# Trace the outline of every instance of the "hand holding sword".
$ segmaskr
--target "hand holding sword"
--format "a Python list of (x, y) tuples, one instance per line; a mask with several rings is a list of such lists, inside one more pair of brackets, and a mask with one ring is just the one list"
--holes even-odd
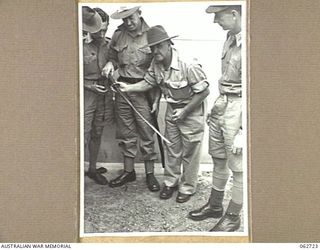
[(113, 87), (114, 85), (115, 89), (119, 89), (122, 92), (127, 93), (125, 92), (130, 92), (130, 85), (124, 82), (116, 81), (113, 83)]
[(156, 128), (147, 120), (145, 118), (134, 106), (130, 100), (126, 95), (125, 92), (129, 92), (132, 85), (122, 82), (117, 82), (111, 74), (109, 74), (108, 77), (112, 84), (111, 87), (111, 89), (120, 95), (131, 107), (140, 117), (156, 134), (161, 137), (162, 140), (169, 144), (171, 144), (171, 142), (159, 132), (160, 131)]

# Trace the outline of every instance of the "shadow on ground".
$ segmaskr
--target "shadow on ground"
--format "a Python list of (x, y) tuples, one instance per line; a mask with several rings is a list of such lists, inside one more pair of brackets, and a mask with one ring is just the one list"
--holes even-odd
[[(137, 180), (121, 187), (113, 188), (96, 184), (86, 176), (84, 182), (85, 186), (84, 191), (84, 233), (103, 233), (126, 232), (208, 232), (218, 221), (218, 219), (209, 219), (198, 222), (193, 221), (187, 218), (188, 212), (198, 208), (206, 203), (210, 194), (211, 188), (211, 172), (205, 171), (200, 171), (197, 192), (188, 202), (182, 204), (175, 202), (177, 191), (170, 200), (159, 200), (159, 192), (152, 193), (146, 188), (145, 177), (142, 166), (139, 171), (136, 167), (137, 176)], [(230, 189), (232, 182), (232, 178), (228, 182), (225, 198), (223, 204), (225, 209), (228, 204), (230, 199)], [(105, 176), (110, 180), (120, 174), (121, 170), (109, 169)], [(163, 180), (162, 173), (162, 168), (158, 167), (156, 172), (156, 176), (161, 184)], [(242, 224), (238, 231), (243, 232), (243, 219)]]

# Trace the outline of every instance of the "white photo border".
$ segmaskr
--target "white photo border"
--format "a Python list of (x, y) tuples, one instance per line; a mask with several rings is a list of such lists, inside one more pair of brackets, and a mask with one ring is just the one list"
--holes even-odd
[[(89, 237), (130, 237), (161, 236), (210, 236), (214, 237), (227, 236), (249, 236), (249, 215), (248, 206), (249, 202), (248, 187), (249, 182), (248, 177), (248, 170), (249, 166), (248, 157), (248, 105), (248, 84), (247, 69), (248, 64), (247, 43), (250, 39), (247, 35), (248, 28), (247, 17), (247, 8), (248, 2), (245, 0), (240, 1), (208, 1), (204, 2), (200, 1), (188, 2), (174, 2), (179, 5), (180, 4), (189, 3), (202, 4), (207, 6), (212, 5), (242, 5), (242, 62), (242, 74), (243, 90), (242, 101), (243, 117), (247, 118), (243, 120), (243, 131), (245, 131), (246, 137), (245, 147), (243, 149), (243, 163), (244, 169), (243, 174), (243, 178), (245, 182), (244, 189), (243, 217), (244, 223), (244, 232), (169, 232), (146, 232), (96, 233), (85, 233), (84, 230), (84, 154), (84, 120), (83, 103), (84, 99), (83, 82), (83, 55), (82, 32), (82, 6), (92, 6), (97, 7), (103, 4), (117, 4), (120, 6), (143, 6), (147, 4), (159, 4), (154, 2), (130, 2), (126, 3), (120, 2), (99, 2), (95, 3), (91, 2), (78, 2), (78, 28), (79, 50), (79, 92), (80, 96), (79, 100), (80, 114), (80, 165), (80, 225), (80, 238)], [(159, 2), (160, 4), (173, 3), (173, 2)]]

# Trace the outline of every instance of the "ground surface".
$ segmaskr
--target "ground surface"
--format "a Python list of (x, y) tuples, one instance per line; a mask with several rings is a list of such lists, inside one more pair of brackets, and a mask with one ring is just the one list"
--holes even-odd
[[(199, 182), (197, 192), (188, 202), (182, 204), (175, 202), (177, 191), (170, 200), (159, 200), (159, 192), (152, 193), (146, 187), (144, 171), (142, 166), (136, 167), (137, 176), (137, 180), (121, 187), (112, 188), (95, 184), (91, 179), (85, 176), (84, 205), (84, 233), (91, 233), (135, 232), (207, 232), (214, 226), (218, 219), (209, 219), (199, 222), (195, 222), (187, 218), (188, 212), (198, 208), (206, 203), (210, 194), (211, 186), (211, 172), (207, 171), (199, 171)], [(108, 172), (104, 175), (110, 180), (116, 177), (120, 172), (119, 167), (113, 169), (108, 166)], [(227, 190), (223, 204), (226, 209), (230, 199), (230, 189), (232, 182), (231, 178), (227, 185)], [(163, 171), (161, 167), (156, 167), (156, 176), (161, 184), (163, 179), (162, 175)], [(238, 231), (243, 231), (243, 219), (242, 224)]]

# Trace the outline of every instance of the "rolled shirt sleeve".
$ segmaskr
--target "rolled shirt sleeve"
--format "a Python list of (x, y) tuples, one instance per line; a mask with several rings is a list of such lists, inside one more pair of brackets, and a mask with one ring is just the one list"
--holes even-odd
[(157, 86), (156, 77), (156, 75), (154, 69), (154, 62), (153, 60), (144, 77), (144, 79), (145, 81), (152, 86)]
[(205, 74), (200, 65), (196, 64), (190, 64), (187, 71), (187, 78), (190, 85), (194, 93), (198, 93), (202, 92), (209, 87), (209, 83)]

